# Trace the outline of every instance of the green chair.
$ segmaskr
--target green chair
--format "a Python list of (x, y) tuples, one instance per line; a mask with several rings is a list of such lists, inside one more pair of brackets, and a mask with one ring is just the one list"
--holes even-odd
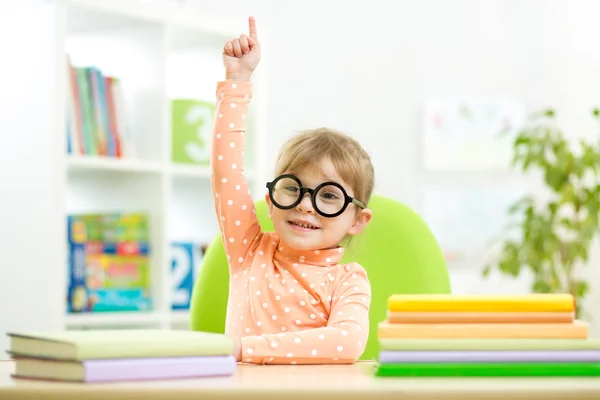
[[(372, 299), (370, 311), (370, 333), (366, 348), (361, 359), (366, 360), (376, 359), (379, 352), (378, 323), (387, 318), (387, 300), (391, 294), (420, 294), (450, 293), (450, 285), (448, 272), (442, 252), (434, 236), (422, 218), (408, 207), (394, 200), (373, 195), (368, 207), (373, 210), (373, 217), (370, 223), (361, 234), (354, 237), (344, 255), (344, 262), (356, 261), (366, 269), (372, 288)], [(228, 266), (220, 235), (217, 235), (207, 250), (193, 289), (190, 310), (191, 330), (224, 333), (229, 280)], [(268, 214), (266, 202), (262, 200), (256, 203), (257, 215), (264, 231), (273, 231), (273, 226)]]

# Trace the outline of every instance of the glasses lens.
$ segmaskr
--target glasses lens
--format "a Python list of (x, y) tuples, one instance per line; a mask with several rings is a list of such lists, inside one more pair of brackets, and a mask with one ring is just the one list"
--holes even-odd
[(286, 207), (290, 206), (295, 203), (298, 199), (301, 193), (300, 186), (296, 180), (289, 178), (285, 177), (276, 181), (273, 188), (272, 199), (273, 202), (282, 207)]
[(316, 194), (316, 205), (319, 211), (325, 214), (329, 215), (334, 214), (340, 211), (343, 207), (345, 203), (345, 197), (341, 189), (334, 185), (326, 185), (321, 187)]

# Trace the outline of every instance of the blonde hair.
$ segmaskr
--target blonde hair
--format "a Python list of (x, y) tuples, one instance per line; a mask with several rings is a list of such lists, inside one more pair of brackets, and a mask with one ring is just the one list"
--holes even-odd
[(360, 201), (367, 206), (374, 188), (374, 170), (369, 155), (356, 140), (338, 131), (327, 128), (319, 128), (314, 130), (302, 131), (284, 143), (277, 158), (275, 172), (277, 177), (286, 172), (295, 173), (307, 169), (320, 168), (322, 162), (327, 159), (331, 161), (336, 171), (342, 180), (350, 186), (353, 192), (353, 197)]

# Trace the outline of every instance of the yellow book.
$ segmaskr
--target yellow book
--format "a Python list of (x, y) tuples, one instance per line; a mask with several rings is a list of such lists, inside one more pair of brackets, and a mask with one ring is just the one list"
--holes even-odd
[(575, 298), (569, 294), (534, 294), (512, 295), (463, 295), (441, 294), (420, 294), (401, 295), (391, 295), (388, 300), (388, 310), (392, 312), (567, 312), (575, 310)]

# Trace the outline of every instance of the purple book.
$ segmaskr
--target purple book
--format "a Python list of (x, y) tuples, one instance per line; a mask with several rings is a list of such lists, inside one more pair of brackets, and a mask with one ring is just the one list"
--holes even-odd
[(391, 363), (449, 363), (468, 362), (481, 363), (488, 362), (492, 363), (497, 362), (600, 362), (600, 350), (533, 350), (519, 351), (521, 350), (481, 351), (384, 351), (380, 352), (379, 359), (380, 363), (390, 364)]
[(79, 362), (15, 357), (15, 378), (86, 382), (110, 382), (144, 380), (195, 378), (230, 376), (234, 374), (237, 364), (234, 356), (194, 356), (192, 357), (172, 357), (150, 358), (120, 359), (104, 359), (86, 360)]

